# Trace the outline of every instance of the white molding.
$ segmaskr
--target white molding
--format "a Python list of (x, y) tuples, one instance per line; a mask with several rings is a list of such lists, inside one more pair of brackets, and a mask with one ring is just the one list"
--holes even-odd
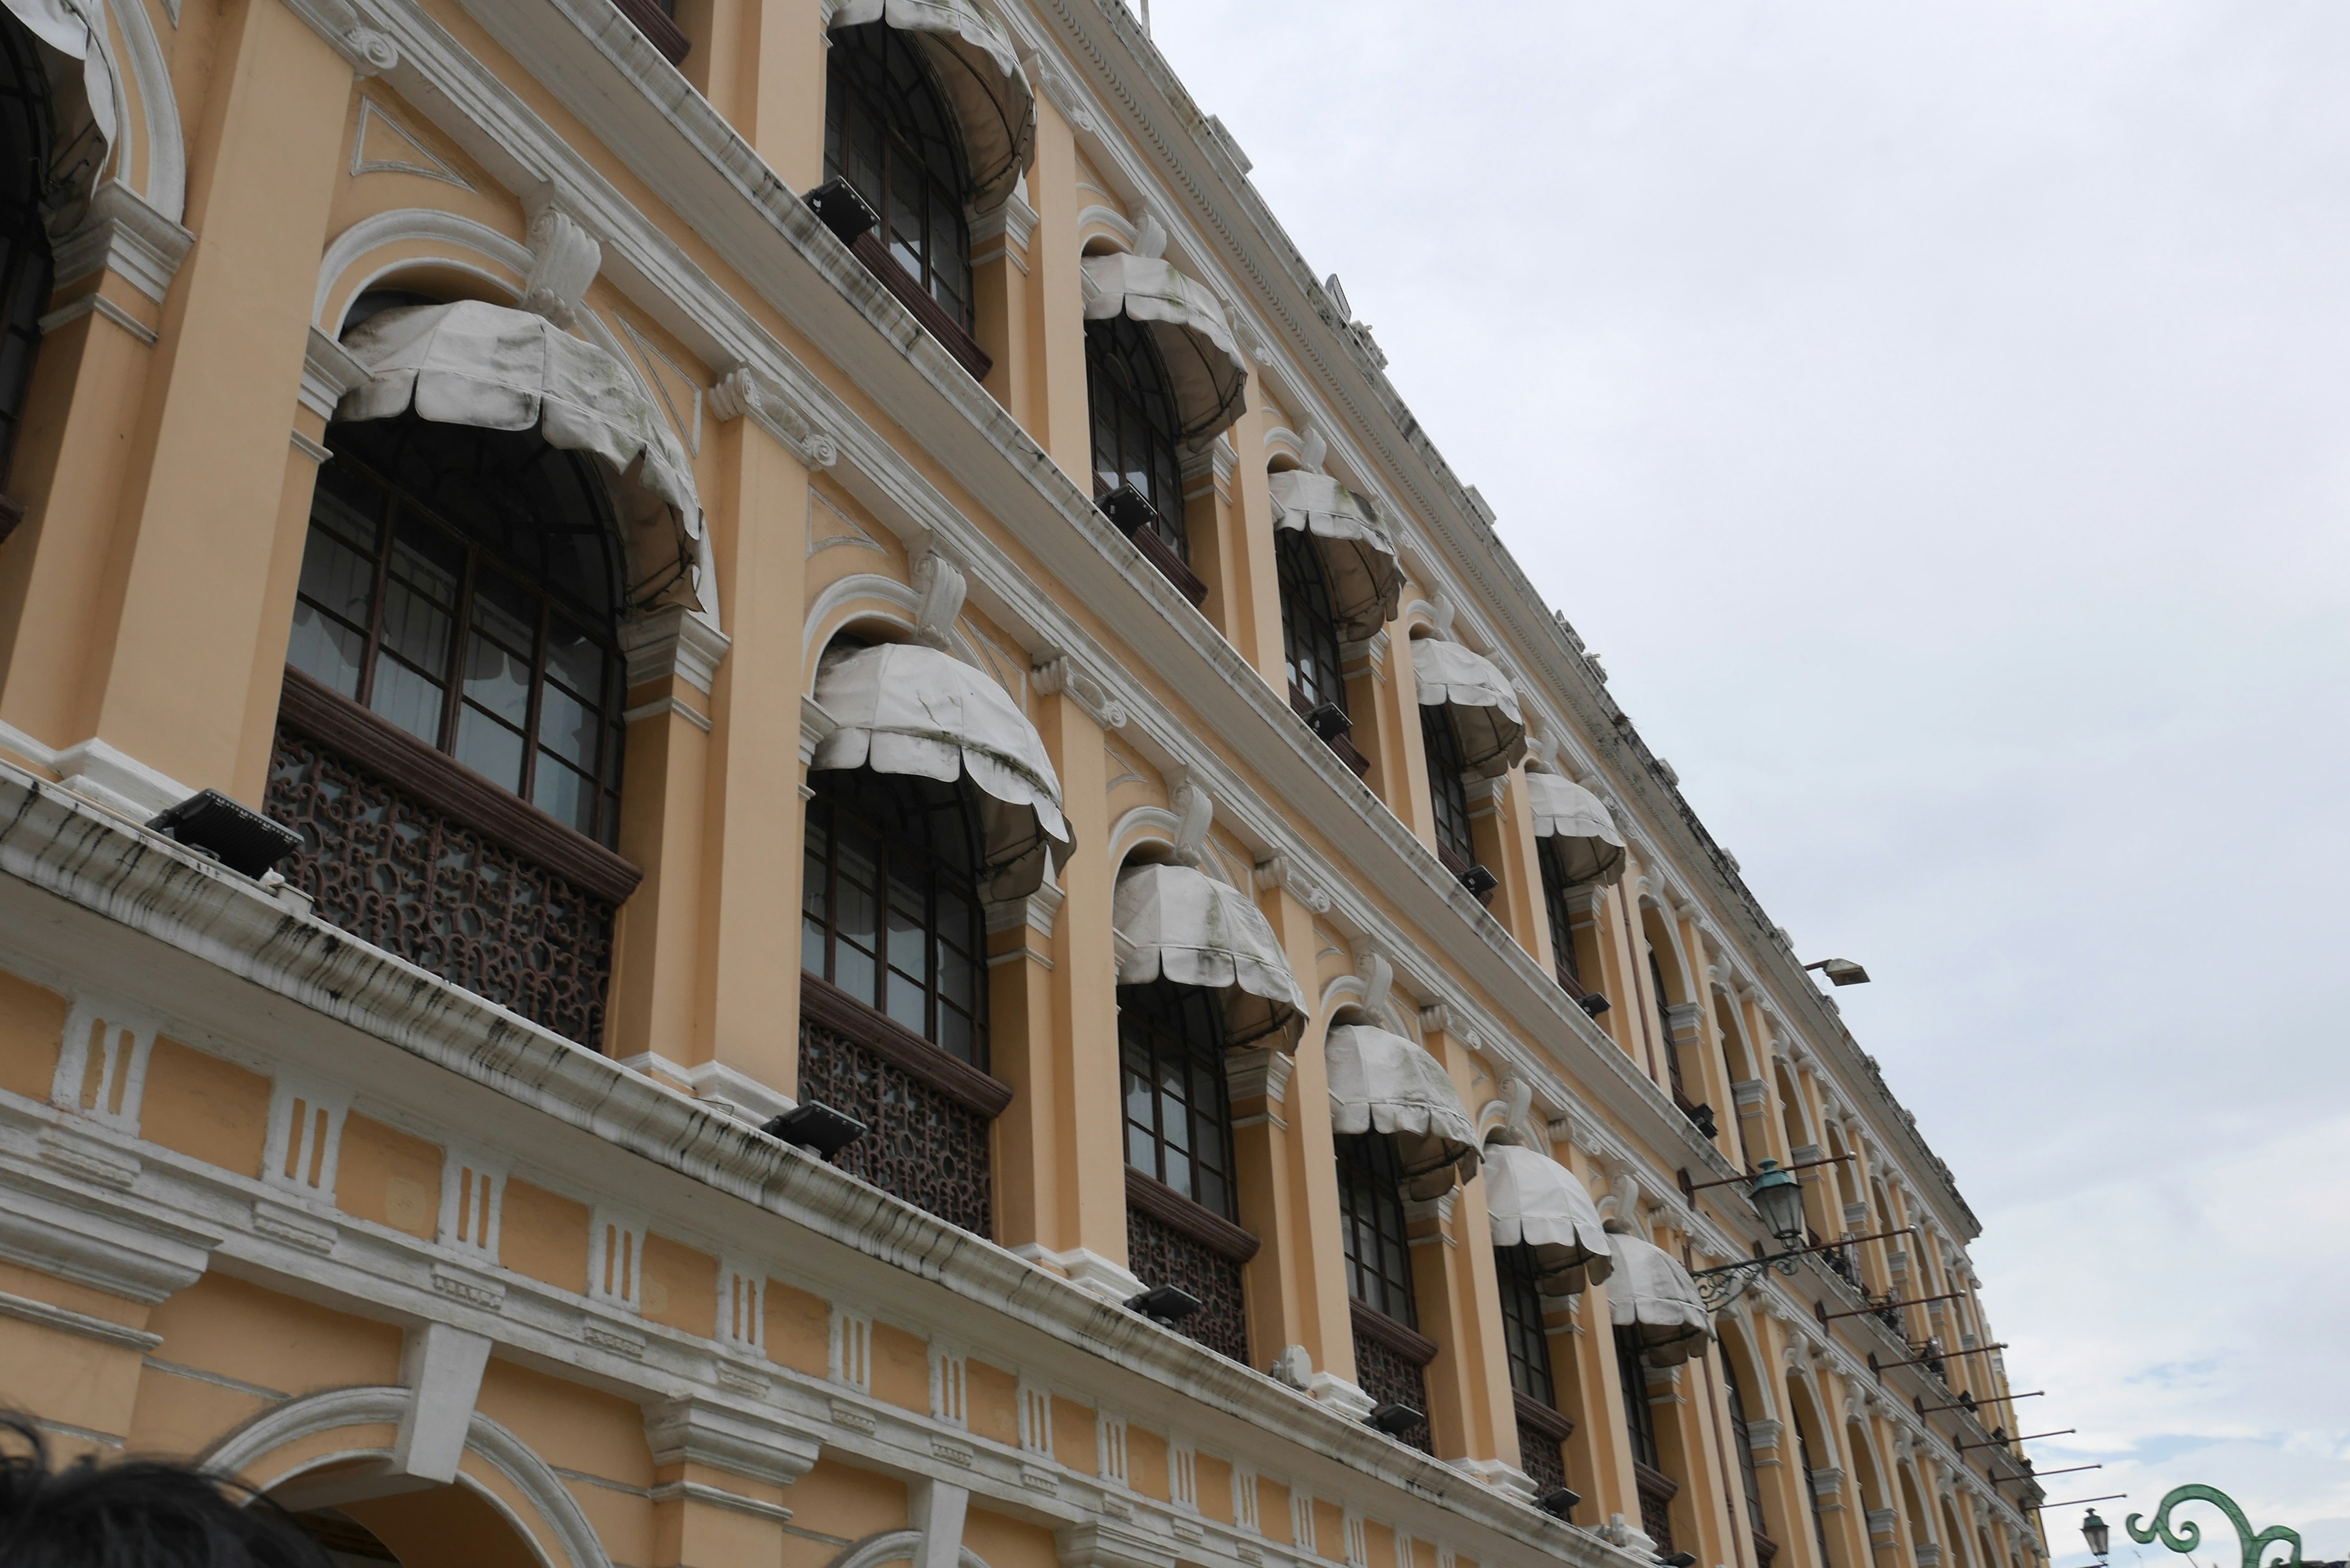
[(151, 301), (161, 304), (193, 243), (195, 235), (118, 180), (99, 186), (83, 223), (55, 244), (55, 286), (60, 288), (102, 270), (114, 272)]
[[(701, 610), (671, 604), (630, 618), (621, 625), (620, 639), (626, 663), (626, 680), (630, 687), (673, 676), (705, 696), (712, 693), (716, 675), (732, 642)], [(709, 720), (701, 719), (701, 728), (709, 729)]]
[(143, 1355), (161, 1345), (163, 1336), (64, 1307), (0, 1291), (0, 1315), (99, 1343), (114, 1348), (136, 1350)]
[(343, 395), (370, 380), (371, 373), (334, 337), (313, 326), (308, 332), (299, 396), (300, 404), (323, 421), (331, 421)]
[(95, 736), (53, 753), (53, 764), (65, 788), (139, 825), (198, 792)]

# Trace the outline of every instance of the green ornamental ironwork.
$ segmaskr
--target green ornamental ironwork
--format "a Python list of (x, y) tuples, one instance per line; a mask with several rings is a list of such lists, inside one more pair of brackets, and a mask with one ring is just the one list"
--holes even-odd
[(2207, 1501), (2220, 1510), (2235, 1528), (2241, 1544), (2241, 1568), (2262, 1568), (2262, 1556), (2269, 1546), (2283, 1542), (2289, 1552), (2266, 1568), (2292, 1568), (2303, 1563), (2301, 1539), (2296, 1531), (2280, 1524), (2254, 1533), (2245, 1514), (2231, 1499), (2213, 1487), (2189, 1483), (2174, 1489), (2163, 1498), (2150, 1526), (2141, 1527), (2142, 1515), (2129, 1514), (2125, 1523), (2131, 1539), (2144, 1545), (2158, 1539), (2168, 1549), (2183, 1555), (2198, 1550), (2202, 1540), (2199, 1526), (2191, 1520), (2180, 1520), (2174, 1525), (2170, 1517), (2175, 1507), (2189, 1501)]

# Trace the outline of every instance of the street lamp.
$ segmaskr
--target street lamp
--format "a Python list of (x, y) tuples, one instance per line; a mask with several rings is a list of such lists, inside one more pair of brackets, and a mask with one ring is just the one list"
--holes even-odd
[(1765, 1158), (1760, 1162), (1758, 1176), (1749, 1189), (1749, 1196), (1772, 1235), (1784, 1246), (1794, 1247), (1804, 1240), (1806, 1229), (1801, 1183), (1794, 1175), (1781, 1168), (1775, 1159)]
[(1866, 970), (1859, 962), (1840, 958), (1833, 958), (1804, 965), (1804, 970), (1820, 970), (1828, 981), (1835, 987), (1870, 983), (1870, 978)]
[(2103, 1563), (2108, 1557), (2110, 1540), (2110, 1526), (2099, 1517), (2093, 1507), (2088, 1510), (2082, 1525), (2082, 1533), (2090, 1551)]

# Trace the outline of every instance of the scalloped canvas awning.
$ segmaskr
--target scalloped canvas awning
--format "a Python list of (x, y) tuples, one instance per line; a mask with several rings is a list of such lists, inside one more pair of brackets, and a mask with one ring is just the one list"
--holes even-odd
[(1300, 469), (1275, 472), (1269, 480), (1275, 528), (1302, 529), (1318, 541), (1327, 571), (1333, 609), (1341, 637), (1354, 640), (1368, 637), (1395, 618), (1404, 575), (1393, 539), (1378, 519), (1374, 505), (1328, 475)]
[(1058, 781), (1040, 735), (1002, 687), (982, 671), (942, 652), (919, 644), (884, 644), (827, 654), (820, 667), (813, 697), (838, 726), (819, 742), (810, 763), (816, 769), (870, 768), (879, 773), (952, 782), (967, 776), (980, 793), (986, 866), (994, 874), (990, 892), (997, 898), (1025, 897), (1042, 884), (1047, 854), (1065, 863), (1075, 846), (1061, 810)]
[(1148, 329), (1166, 368), (1182, 423), (1179, 435), (1196, 441), (1223, 431), (1243, 412), (1247, 369), (1219, 300), (1206, 286), (1185, 276), (1162, 258), (1119, 252), (1084, 259), (1085, 319), (1105, 320), (1126, 315)]
[(1610, 886), (1621, 877), (1626, 863), (1626, 846), (1604, 803), (1586, 788), (1557, 774), (1529, 771), (1525, 776), (1536, 837), (1553, 839), (1562, 871), (1570, 884), (1597, 883)]
[(1695, 1283), (1679, 1262), (1645, 1240), (1616, 1231), (1608, 1237), (1615, 1257), (1615, 1268), (1607, 1282), (1612, 1321), (1617, 1326), (1635, 1328), (1648, 1364), (1669, 1367), (1704, 1355), (1708, 1342), (1714, 1337), (1711, 1316), (1704, 1305)]
[(1434, 638), (1415, 639), (1411, 646), (1419, 701), (1423, 706), (1447, 706), (1459, 740), (1465, 770), (1492, 778), (1504, 773), (1525, 754), (1525, 730), (1516, 695), (1497, 667), (1463, 645)]
[(1428, 1051), (1403, 1036), (1369, 1024), (1336, 1025), (1328, 1031), (1325, 1052), (1334, 1132), (1397, 1134), (1412, 1197), (1430, 1198), (1451, 1187), (1455, 1171), (1462, 1180), (1473, 1174), (1482, 1156), (1472, 1122), (1450, 1075)]
[(966, 163), (972, 184), (971, 205), (982, 211), (999, 205), (1034, 161), (1035, 125), (1035, 96), (1009, 36), (966, 0), (846, 0), (831, 21), (834, 28), (879, 22), (917, 36), (931, 59), (939, 83), (962, 131)]
[(632, 603), (646, 604), (678, 596), (699, 604), (702, 516), (686, 452), (629, 370), (609, 351), (570, 335), (539, 315), (477, 301), (394, 308), (373, 315), (348, 331), (342, 345), (373, 378), (345, 394), (337, 415), (346, 421), (389, 419), (412, 411), (422, 420), (498, 431), (538, 430), (551, 446), (596, 455), (620, 482), (616, 497), (629, 537)]
[(1147, 984), (1159, 980), (1224, 992), (1228, 1044), (1237, 1045), (1293, 1026), (1309, 1008), (1272, 927), (1248, 896), (1191, 867), (1167, 864), (1133, 865), (1119, 876), (1113, 901), (1113, 925), (1128, 946), (1118, 973), (1119, 984)]
[(1599, 1214), (1586, 1189), (1569, 1169), (1538, 1150), (1496, 1142), (1485, 1146), (1483, 1168), (1492, 1238), (1497, 1247), (1525, 1244), (1535, 1251), (1540, 1292), (1549, 1295), (1573, 1294), (1609, 1278), (1615, 1259)]
[[(99, 38), (103, 36), (102, 5), (91, 0), (87, 8), (76, 0), (5, 0), (7, 9), (35, 37), (51, 88), (54, 136), (49, 168), (43, 171), (45, 193), (69, 191), (68, 200), (85, 200), (92, 193), (117, 140), (115, 83)], [(71, 215), (64, 216), (64, 226), (71, 227)], [(64, 232), (53, 223), (52, 232)]]

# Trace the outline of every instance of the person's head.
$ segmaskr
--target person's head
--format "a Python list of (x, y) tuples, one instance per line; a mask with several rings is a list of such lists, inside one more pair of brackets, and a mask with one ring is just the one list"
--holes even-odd
[(101, 1463), (89, 1456), (53, 1469), (45, 1435), (28, 1417), (0, 1411), (0, 1568), (331, 1568), (331, 1558), (268, 1499), (256, 1496), (240, 1507), (215, 1479), (187, 1466), (136, 1458)]

